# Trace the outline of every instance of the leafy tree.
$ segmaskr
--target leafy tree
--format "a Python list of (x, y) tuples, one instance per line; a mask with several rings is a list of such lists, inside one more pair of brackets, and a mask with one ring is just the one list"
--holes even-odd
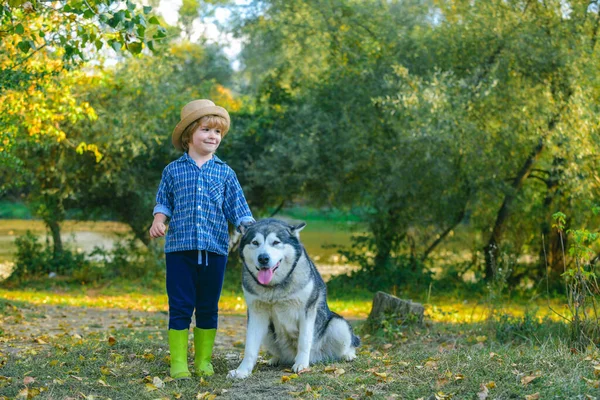
[(27, 194), (28, 202), (34, 206), (36, 214), (43, 218), (52, 234), (55, 254), (61, 252), (60, 223), (65, 217), (65, 200), (73, 195), (73, 173), (70, 169), (70, 156), (90, 151), (96, 161), (102, 157), (94, 144), (79, 143), (80, 137), (68, 134), (67, 127), (86, 119), (95, 119), (96, 115), (88, 103), (79, 101), (73, 90), (74, 85), (84, 85), (88, 77), (77, 70), (94, 50), (99, 50), (107, 45), (119, 53), (122, 49), (134, 54), (140, 53), (144, 47), (154, 49), (154, 41), (166, 36), (165, 29), (159, 25), (158, 19), (149, 15), (151, 7), (138, 8), (134, 3), (118, 1), (72, 1), (46, 2), (11, 0), (0, 4), (0, 21), (2, 28), (0, 36), (0, 176), (5, 177), (0, 185), (0, 192), (19, 185)]

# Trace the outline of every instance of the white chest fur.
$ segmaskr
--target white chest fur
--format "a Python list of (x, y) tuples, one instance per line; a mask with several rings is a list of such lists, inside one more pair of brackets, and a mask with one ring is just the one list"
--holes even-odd
[(277, 334), (287, 336), (291, 339), (298, 337), (299, 327), (301, 320), (306, 317), (306, 306), (310, 298), (314, 286), (313, 282), (309, 282), (303, 289), (286, 298), (280, 299), (265, 300), (265, 296), (261, 299), (246, 292), (246, 298), (251, 312), (253, 311), (266, 314), (273, 325)]

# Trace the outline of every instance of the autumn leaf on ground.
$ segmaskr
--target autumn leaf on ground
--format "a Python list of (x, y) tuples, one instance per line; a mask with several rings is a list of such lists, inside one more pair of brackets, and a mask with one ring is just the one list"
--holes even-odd
[(197, 400), (214, 400), (217, 396), (208, 392), (200, 392), (202, 393), (198, 393), (196, 397)]
[(106, 387), (112, 387), (104, 381), (105, 380), (100, 379), (97, 381), (101, 386)]
[(489, 394), (489, 390), (487, 386), (488, 385), (483, 384), (480, 386), (480, 390), (477, 394), (478, 398), (478, 400), (484, 400), (488, 398)]
[(525, 398), (527, 400), (538, 400), (540, 399), (540, 395), (538, 391), (537, 393), (530, 395), (526, 395)]
[(290, 380), (298, 378), (298, 375), (296, 374), (292, 374), (290, 375), (286, 375), (282, 376), (281, 381), (282, 383), (289, 382)]
[(345, 370), (341, 368), (337, 368), (339, 369), (335, 369), (334, 374), (335, 376), (339, 376), (345, 373)]
[(26, 385), (27, 385), (31, 384), (35, 382), (35, 380), (34, 378), (30, 376), (26, 376), (23, 380), (23, 384)]
[(116, 344), (116, 340), (113, 336), (109, 336), (108, 341), (109, 346), (114, 346)]
[(324, 372), (331, 372), (335, 371), (336, 367), (334, 366), (328, 366), (324, 368)]
[(594, 380), (583, 377), (581, 378), (588, 383), (588, 384), (594, 388), (600, 388), (600, 381), (598, 380)]
[(158, 377), (154, 377), (153, 380), (153, 384), (159, 389), (164, 387), (165, 385), (163, 381)]
[(538, 378), (538, 376), (534, 375), (528, 375), (530, 376), (525, 376), (521, 378), (521, 383), (526, 386), (534, 380)]
[(600, 365), (595, 365), (594, 368), (594, 375), (596, 376), (600, 376)]
[(145, 385), (146, 391), (150, 392), (151, 391), (158, 390), (158, 389), (154, 384), (150, 383), (146, 383)]

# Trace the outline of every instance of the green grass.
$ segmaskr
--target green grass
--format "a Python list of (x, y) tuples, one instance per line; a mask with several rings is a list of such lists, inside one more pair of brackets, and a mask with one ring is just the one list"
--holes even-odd
[[(225, 379), (227, 371), (237, 367), (239, 360), (230, 356), (241, 352), (237, 346), (214, 354), (216, 375), (205, 379), (195, 378), (185, 381), (171, 381), (168, 377), (168, 364), (166, 338), (163, 329), (111, 329), (87, 334), (82, 337), (65, 332), (54, 335), (45, 335), (19, 352), (6, 351), (19, 345), (10, 338), (2, 338), (0, 346), (0, 393), (8, 398), (16, 397), (26, 389), (31, 397), (46, 398), (143, 399), (187, 399), (219, 397), (234, 399), (294, 398), (355, 399), (419, 399), (477, 399), (487, 389), (489, 398), (504, 399), (522, 399), (529, 395), (539, 394), (539, 398), (575, 399), (598, 395), (598, 369), (600, 355), (595, 348), (579, 353), (574, 351), (543, 325), (538, 328), (542, 340), (514, 340), (502, 342), (494, 340), (494, 327), (487, 324), (459, 324), (428, 321), (424, 327), (397, 326), (367, 334), (364, 325), (357, 327), (364, 339), (355, 361), (313, 365), (308, 372), (297, 375), (285, 367), (270, 367), (263, 363), (258, 364), (252, 376), (242, 382)], [(35, 312), (35, 307), (28, 305), (28, 312)], [(189, 360), (191, 366), (193, 354), (190, 348)]]

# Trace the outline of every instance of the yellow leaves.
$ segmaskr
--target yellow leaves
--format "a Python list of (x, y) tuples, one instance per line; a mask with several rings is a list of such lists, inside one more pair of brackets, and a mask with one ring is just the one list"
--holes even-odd
[(491, 381), (483, 385), (482, 383), (480, 386), (480, 390), (477, 394), (477, 396), (478, 400), (484, 400), (488, 398), (489, 394), (489, 390), (495, 388), (496, 386), (495, 382)]
[(103, 157), (103, 155), (95, 144), (87, 144), (84, 142), (82, 142), (77, 146), (76, 151), (79, 154), (83, 154), (86, 152), (90, 152), (94, 154), (96, 161), (96, 162), (100, 162)]
[(292, 374), (290, 375), (286, 375), (282, 376), (281, 381), (283, 383), (285, 383), (291, 381), (292, 379), (296, 379), (298, 378), (298, 374)]
[(600, 377), (600, 365), (594, 365), (593, 369), (594, 373), (594, 376), (598, 377), (599, 375)]
[(541, 376), (541, 371), (537, 371), (532, 375), (530, 375), (521, 377), (521, 380), (520, 380), (523, 385), (526, 386), (530, 383), (536, 379)]
[(538, 400), (540, 399), (540, 395), (538, 391), (537, 393), (530, 395), (526, 395), (525, 398), (527, 400)]
[[(116, 344), (116, 340), (113, 336), (109, 336), (108, 341), (109, 346), (114, 346)], [(79, 147), (78, 148), (79, 150)]]
[(316, 397), (318, 396), (318, 393), (314, 392), (313, 393), (313, 388), (307, 383), (304, 390), (303, 391), (295, 392), (287, 392), (290, 394), (294, 396), (300, 396), (308, 394), (311, 394)]
[(242, 102), (234, 97), (230, 89), (218, 84), (214, 85), (210, 92), (210, 97), (216, 105), (223, 107), (230, 112), (235, 112), (241, 109)]
[(212, 400), (216, 399), (217, 395), (213, 394), (212, 394), (209, 392), (201, 392), (203, 393), (198, 393), (196, 397), (197, 400)]
[(592, 387), (597, 389), (600, 388), (600, 381), (598, 380), (594, 380), (583, 377), (582, 378), (586, 383)]
[(324, 372), (328, 373), (333, 372), (333, 373), (336, 377), (341, 375), (345, 373), (345, 370), (341, 368), (338, 368), (334, 366), (328, 366), (324, 368)]
[(100, 369), (101, 374), (104, 375), (110, 375), (117, 376), (117, 374), (110, 368), (106, 366), (101, 366)]

